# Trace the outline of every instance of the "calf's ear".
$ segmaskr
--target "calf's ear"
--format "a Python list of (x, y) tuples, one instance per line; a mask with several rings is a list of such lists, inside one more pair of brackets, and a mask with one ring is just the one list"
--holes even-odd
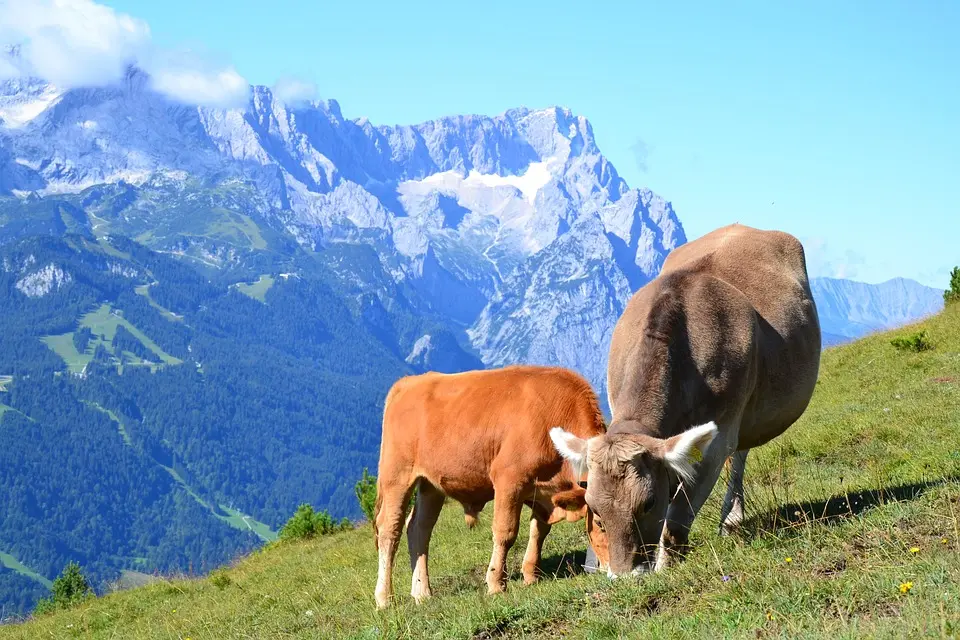
[(701, 455), (705, 454), (718, 432), (716, 424), (712, 421), (703, 425), (691, 428), (676, 436), (664, 440), (664, 461), (686, 484), (694, 481), (694, 473), (692, 465), (692, 455), (695, 450), (699, 451)]
[(554, 495), (551, 500), (555, 507), (558, 507), (568, 511), (578, 512), (584, 509), (586, 504), (585, 499), (585, 490), (579, 487), (573, 487), (571, 489), (559, 492)]

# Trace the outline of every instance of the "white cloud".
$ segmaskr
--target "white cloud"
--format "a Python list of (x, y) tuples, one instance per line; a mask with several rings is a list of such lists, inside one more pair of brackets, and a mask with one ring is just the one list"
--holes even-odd
[(317, 94), (317, 88), (314, 84), (294, 78), (282, 78), (275, 83), (272, 89), (274, 96), (281, 102), (289, 104), (295, 104), (304, 102), (315, 99)]
[(826, 277), (848, 279), (856, 279), (867, 262), (864, 256), (855, 251), (848, 249), (841, 251), (836, 251), (823, 237), (810, 237), (801, 239), (804, 246), (808, 272), (811, 277)]
[(152, 84), (155, 89), (173, 99), (184, 103), (223, 108), (238, 108), (244, 106), (250, 93), (250, 87), (246, 80), (232, 68), (210, 71), (194, 68), (162, 67), (151, 71)]
[(0, 82), (20, 76), (20, 70), (15, 65), (12, 60), (6, 56), (0, 55)]
[(215, 107), (239, 107), (245, 104), (249, 89), (247, 81), (232, 67), (210, 68), (197, 59), (184, 59), (159, 50), (152, 44), (149, 26), (141, 20), (90, 0), (0, 0), (0, 43), (19, 45), (19, 58), (13, 63), (9, 57), (0, 56), (0, 80), (22, 73), (36, 76), (63, 88), (109, 85), (121, 79), (129, 65), (136, 64), (150, 74), (155, 89), (173, 99), (184, 103)]
[(81, 86), (99, 86), (110, 83), (122, 76), (128, 64), (133, 63), (149, 45), (150, 39), (149, 27), (142, 21), (89, 0), (7, 0), (0, 5), (0, 34), (6, 42), (20, 44), (20, 56), (26, 71), (62, 87)]

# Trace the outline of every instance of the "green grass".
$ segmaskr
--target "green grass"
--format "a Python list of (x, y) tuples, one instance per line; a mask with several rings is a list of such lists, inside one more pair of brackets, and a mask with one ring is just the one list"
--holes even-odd
[[(94, 311), (86, 314), (80, 320), (80, 326), (90, 328), (95, 336), (88, 344), (84, 353), (78, 353), (73, 341), (73, 332), (60, 335), (46, 336), (40, 339), (66, 362), (70, 373), (80, 373), (91, 360), (98, 345), (103, 344), (112, 354), (113, 350), (111, 344), (118, 326), (122, 325), (155, 354), (162, 363), (173, 365), (183, 364), (181, 360), (166, 353), (147, 336), (136, 327), (114, 311), (109, 303), (104, 303)], [(132, 365), (144, 364), (141, 360), (132, 354), (127, 353)]]
[(254, 519), (250, 516), (245, 515), (239, 511), (221, 504), (220, 509), (227, 514), (227, 517), (222, 519), (235, 528), (245, 531), (249, 530), (266, 542), (270, 542), (277, 539), (278, 534), (267, 525)]
[(224, 505), (218, 505), (219, 509), (214, 509), (211, 503), (202, 498), (173, 468), (163, 465), (159, 465), (198, 503), (219, 519), (231, 526), (242, 531), (251, 531), (266, 543), (277, 539), (277, 533), (270, 529), (269, 526)]
[(162, 361), (167, 364), (181, 364), (182, 361), (166, 353), (147, 336), (136, 327), (115, 313), (110, 304), (105, 303), (96, 310), (83, 316), (80, 321), (81, 326), (89, 327), (95, 335), (104, 335), (107, 341), (112, 341), (118, 326), (122, 325), (128, 330)]
[[(177, 471), (170, 467), (153, 460), (153, 462), (166, 471), (189, 496), (215, 516), (229, 525), (241, 531), (252, 531), (266, 543), (277, 539), (277, 534), (265, 524), (243, 514), (236, 510), (220, 505), (219, 510), (215, 509), (194, 490)], [(116, 423), (119, 434), (126, 445), (132, 446), (132, 441), (124, 424), (114, 412), (101, 406), (96, 403), (83, 401), (89, 406), (108, 415), (111, 420)]]
[(100, 412), (105, 413), (117, 426), (118, 432), (124, 442), (128, 447), (133, 445), (128, 432), (120, 419), (112, 410), (106, 409), (97, 403), (88, 401), (83, 401), (84, 403)]
[(207, 226), (205, 236), (218, 240), (229, 242), (238, 246), (256, 250), (265, 250), (268, 245), (256, 223), (249, 216), (220, 208), (216, 208), (211, 211), (219, 216)]
[(0, 564), (7, 568), (36, 581), (48, 588), (52, 588), (52, 582), (46, 578), (28, 568), (17, 560), (14, 556), (0, 551)]
[(150, 306), (158, 310), (166, 319), (179, 322), (183, 320), (183, 316), (175, 313), (169, 310), (155, 302), (149, 292), (149, 288), (153, 285), (148, 284), (135, 287), (135, 293), (146, 298)]
[[(547, 574), (539, 584), (525, 588), (519, 580), (519, 562), (526, 539), (525, 526), (509, 561), (513, 577), (506, 595), (486, 597), (483, 579), (490, 552), (490, 504), (473, 532), (466, 529), (457, 504), (444, 509), (431, 546), (431, 573), (435, 597), (419, 607), (410, 601), (406, 545), (401, 543), (395, 576), (396, 606), (381, 614), (372, 606), (377, 563), (369, 526), (312, 541), (269, 545), (227, 568), (216, 580), (171, 578), (137, 589), (117, 593), (17, 626), (0, 628), (0, 638), (69, 637), (96, 638), (555, 638), (958, 637), (960, 625), (960, 305), (914, 328), (928, 330), (934, 350), (907, 354), (890, 345), (891, 334), (881, 334), (824, 353), (818, 389), (806, 414), (784, 436), (752, 453), (746, 467), (747, 523), (742, 533), (725, 539), (716, 535), (722, 484), (702, 511), (693, 531), (694, 550), (685, 562), (661, 574), (609, 582), (605, 576), (576, 573), (586, 542), (582, 523), (556, 525), (544, 546)], [(899, 586), (912, 583), (907, 594)]]
[(266, 302), (265, 297), (267, 292), (275, 284), (275, 279), (269, 275), (265, 274), (260, 276), (258, 280), (252, 284), (242, 283), (238, 283), (235, 285), (238, 291), (248, 296), (261, 302)]
[(64, 334), (47, 336), (40, 338), (47, 346), (63, 359), (71, 373), (81, 373), (86, 365), (92, 360), (93, 354), (93, 350), (100, 341), (98, 340), (91, 340), (86, 352), (82, 354), (77, 351), (73, 341), (73, 332)]

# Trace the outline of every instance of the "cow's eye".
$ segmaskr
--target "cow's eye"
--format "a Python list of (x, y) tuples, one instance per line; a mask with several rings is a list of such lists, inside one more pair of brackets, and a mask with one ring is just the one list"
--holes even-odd
[(601, 532), (605, 532), (605, 530), (602, 523), (599, 518), (595, 517), (594, 518), (594, 523)]
[(656, 500), (655, 501), (655, 496), (651, 495), (644, 502), (642, 506), (643, 513), (646, 513), (650, 511), (654, 508)]

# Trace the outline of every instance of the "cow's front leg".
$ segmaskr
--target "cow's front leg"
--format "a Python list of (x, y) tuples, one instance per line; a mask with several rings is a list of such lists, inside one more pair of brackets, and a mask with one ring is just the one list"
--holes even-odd
[(551, 525), (533, 515), (530, 521), (530, 533), (527, 548), (524, 556), (522, 569), (525, 584), (529, 585), (535, 583), (539, 576), (542, 549), (544, 541), (551, 529)]
[(495, 486), (493, 533), (493, 551), (486, 577), (489, 595), (505, 591), (507, 581), (506, 562), (508, 552), (513, 545), (518, 535), (519, 521), (522, 504), (517, 486), (514, 484), (510, 486)]
[(709, 496), (718, 479), (725, 461), (732, 452), (725, 438), (717, 437), (711, 445), (696, 468), (694, 481), (689, 488), (682, 483), (668, 508), (655, 563), (655, 571), (661, 571), (685, 556), (689, 550), (689, 533), (695, 517)]

